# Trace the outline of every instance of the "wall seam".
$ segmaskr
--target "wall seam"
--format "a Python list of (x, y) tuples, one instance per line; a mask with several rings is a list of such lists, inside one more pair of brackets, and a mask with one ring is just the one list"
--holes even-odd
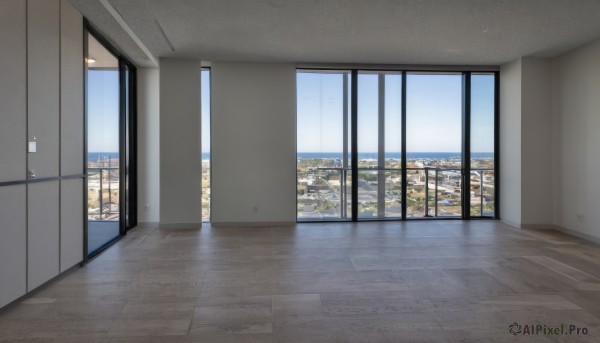
[[(26, 132), (25, 143), (26, 165), (25, 176), (26, 180), (29, 180), (29, 154), (28, 150), (29, 132), (29, 19), (29, 0), (25, 2), (25, 57), (25, 96)], [(29, 184), (26, 184), (25, 195), (26, 208), (25, 213), (25, 229), (26, 233), (25, 256), (25, 293), (28, 293), (29, 289)]]
[[(58, 105), (59, 114), (58, 119), (59, 123), (58, 128), (58, 166), (59, 176), (62, 176), (62, 117), (63, 113), (62, 109), (62, 0), (57, 0), (59, 9), (58, 23), (59, 27), (58, 42), (59, 47), (58, 52), (59, 56), (58, 61), (58, 91), (59, 95), (58, 100), (59, 107)], [(62, 186), (63, 182), (59, 178), (58, 185), (58, 191), (59, 195), (58, 204), (58, 214), (59, 236), (58, 242), (59, 246), (58, 253), (58, 273), (60, 274), (62, 268), (61, 264), (62, 248)]]

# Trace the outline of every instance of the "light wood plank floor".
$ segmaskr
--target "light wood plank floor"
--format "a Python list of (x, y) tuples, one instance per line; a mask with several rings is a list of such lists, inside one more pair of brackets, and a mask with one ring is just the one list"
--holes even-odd
[[(413, 221), (409, 222), (302, 224), (295, 227), (251, 228), (211, 228), (208, 224), (200, 230), (134, 229), (125, 238), (89, 264), (48, 285), (28, 298), (0, 312), (0, 340), (45, 342), (435, 342), (600, 342), (600, 246), (551, 230), (517, 230), (495, 221)], [(508, 327), (512, 324), (571, 325), (587, 329), (588, 335), (511, 335)]]

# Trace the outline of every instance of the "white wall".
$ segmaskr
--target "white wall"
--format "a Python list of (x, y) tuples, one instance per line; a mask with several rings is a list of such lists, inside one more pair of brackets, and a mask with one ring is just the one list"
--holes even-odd
[(165, 228), (172, 227), (199, 227), (201, 222), (201, 161), (200, 138), (200, 78), (201, 66), (200, 61), (192, 60), (161, 58), (160, 63), (160, 172), (160, 226)]
[(296, 146), (296, 115), (295, 66), (291, 64), (275, 63), (242, 63), (212, 62), (212, 91), (212, 221), (214, 225), (248, 225), (294, 223), (296, 204), (295, 192), (296, 164), (295, 156)]
[(553, 199), (553, 182), (552, 125), (552, 63), (551, 59), (531, 58), (522, 58), (516, 61), (501, 66), (500, 82), (500, 213), (502, 221), (516, 227), (535, 227), (552, 225)]
[(545, 225), (552, 224), (553, 189), (552, 178), (553, 173), (552, 162), (552, 108), (551, 101), (552, 87), (551, 60), (540, 58), (522, 58), (521, 101), (522, 108), (521, 115), (521, 164), (522, 168), (521, 183), (522, 196), (521, 203), (521, 225)]
[(160, 137), (159, 80), (159, 69), (139, 68), (137, 72), (137, 80), (138, 84), (137, 91), (138, 102), (137, 115), (138, 143), (137, 149), (138, 165), (138, 226), (156, 226), (160, 221)]
[(521, 59), (501, 66), (500, 73), (500, 194), (500, 215), (502, 220), (510, 225), (519, 227), (521, 224), (521, 109), (521, 68), (522, 70)]
[(600, 214), (598, 202), (600, 197), (600, 128), (600, 41), (595, 41), (560, 57), (555, 60), (554, 69), (554, 128), (555, 138), (551, 149), (559, 155), (555, 165), (557, 171), (556, 177), (554, 224), (577, 233), (600, 239)]

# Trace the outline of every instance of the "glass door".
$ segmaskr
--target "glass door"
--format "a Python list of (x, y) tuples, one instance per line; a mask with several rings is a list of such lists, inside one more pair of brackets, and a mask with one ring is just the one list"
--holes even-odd
[(122, 56), (86, 23), (87, 29), (85, 37), (85, 59), (86, 139), (87, 199), (86, 256), (92, 256), (125, 234), (126, 230), (137, 225), (136, 209), (137, 205), (136, 168), (135, 148), (136, 144), (135, 99), (135, 67)]
[(87, 85), (86, 91), (87, 123), (87, 129), (88, 211), (88, 237), (87, 253), (91, 254), (120, 235), (120, 153), (120, 75), (118, 58), (102, 45), (92, 34), (88, 33), (88, 50), (86, 75)]

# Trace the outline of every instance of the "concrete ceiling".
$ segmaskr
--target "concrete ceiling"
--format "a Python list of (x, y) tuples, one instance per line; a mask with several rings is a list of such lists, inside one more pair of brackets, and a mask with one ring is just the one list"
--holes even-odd
[[(172, 57), (201, 59), (207, 61), (275, 61), (341, 63), (482, 65), (497, 65), (525, 56), (553, 57), (600, 37), (600, 1), (595, 0), (333, 0), (103, 0), (111, 5), (149, 51), (156, 57)], [(71, 0), (87, 18), (117, 44), (139, 65), (148, 65), (149, 59), (130, 37), (114, 27), (115, 23), (108, 12), (95, 0)]]

